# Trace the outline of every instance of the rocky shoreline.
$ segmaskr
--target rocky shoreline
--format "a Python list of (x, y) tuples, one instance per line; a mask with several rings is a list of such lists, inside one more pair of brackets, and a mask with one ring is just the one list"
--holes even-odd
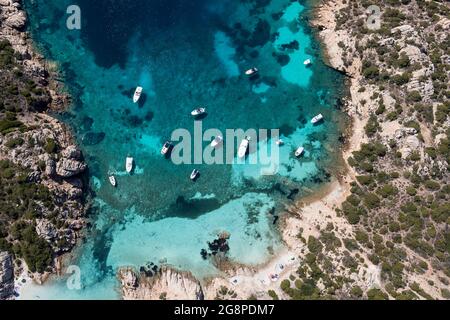
[[(14, 166), (14, 170), (26, 172), (26, 184), (35, 185), (49, 193), (49, 202), (45, 204), (33, 203), (34, 208), (33, 219), (23, 218), (24, 225), (31, 225), (39, 238), (44, 240), (51, 248), (53, 260), (68, 252), (75, 246), (86, 224), (86, 192), (85, 174), (87, 166), (68, 128), (48, 113), (62, 110), (68, 106), (70, 102), (68, 95), (64, 94), (60, 85), (55, 79), (56, 75), (50, 71), (44, 58), (34, 49), (32, 41), (26, 31), (27, 16), (19, 0), (0, 0), (0, 40), (5, 41), (6, 50), (11, 47), (15, 53), (9, 68), (19, 70), (22, 78), (33, 85), (31, 93), (23, 93), (22, 84), (17, 79), (17, 86), (26, 99), (13, 97), (15, 101), (6, 107), (4, 117), (5, 125), (20, 124), (20, 130), (6, 129), (0, 136), (0, 160), (5, 161), (5, 166)], [(49, 274), (56, 271), (58, 263), (51, 262), (48, 267), (37, 270), (26, 266), (25, 260), (16, 256), (15, 263), (9, 263), (11, 256), (2, 252), (2, 268), (0, 268), (0, 298), (11, 296), (11, 287), (14, 288), (14, 278), (9, 277), (12, 267), (16, 275), (32, 270), (31, 278), (41, 283)], [(12, 246), (21, 244), (10, 235), (5, 238)], [(2, 82), (10, 75), (5, 73)], [(12, 92), (11, 97), (16, 93)]]

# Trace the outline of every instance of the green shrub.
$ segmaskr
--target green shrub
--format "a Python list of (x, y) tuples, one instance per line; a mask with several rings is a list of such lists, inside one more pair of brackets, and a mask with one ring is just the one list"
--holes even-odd
[(422, 97), (418, 91), (412, 91), (408, 93), (406, 98), (407, 98), (408, 101), (413, 102), (420, 102), (422, 99)]
[(275, 291), (274, 290), (270, 290), (269, 289), (268, 294), (273, 300), (279, 300), (279, 298)]
[(379, 289), (374, 288), (367, 291), (367, 296), (369, 300), (388, 300), (388, 296), (386, 293)]
[(5, 134), (6, 134), (20, 128), (24, 127), (24, 125), (21, 121), (8, 119), (4, 119), (0, 120), (0, 133)]
[(13, 138), (9, 140), (5, 143), (5, 146), (11, 149), (14, 149), (15, 147), (23, 145), (24, 141), (22, 138), (18, 137), (19, 138)]
[(387, 184), (377, 189), (377, 193), (381, 195), (384, 198), (395, 195), (398, 193), (398, 189), (394, 186), (390, 184)]
[(411, 186), (408, 186), (406, 189), (406, 193), (411, 196), (415, 196), (417, 193), (417, 189)]
[(409, 121), (404, 124), (405, 126), (406, 127), (413, 128), (418, 132), (420, 132), (421, 131), (419, 123), (415, 121), (411, 120)]
[(286, 279), (282, 281), (280, 285), (280, 288), (285, 292), (287, 292), (290, 288), (290, 281)]
[(368, 209), (373, 209), (379, 206), (380, 202), (380, 198), (374, 194), (372, 193), (367, 193), (364, 197), (363, 199), (364, 203)]
[(363, 64), (363, 75), (368, 79), (375, 79), (379, 77), (380, 73), (380, 71), (378, 67), (374, 65), (370, 64), (372, 63), (368, 61), (364, 61)]
[(54, 139), (48, 138), (44, 147), (44, 149), (48, 154), (52, 154), (56, 152), (57, 150), (57, 145)]
[(400, 86), (405, 84), (409, 82), (412, 76), (412, 74), (408, 72), (406, 72), (400, 75), (400, 74), (395, 75), (391, 78), (393, 83)]
[(367, 136), (372, 137), (380, 130), (380, 127), (377, 118), (374, 114), (371, 114), (365, 127), (365, 131), (367, 135)]
[(369, 185), (373, 183), (374, 181), (373, 177), (369, 175), (366, 175), (362, 176), (357, 176), (356, 178), (359, 183), (363, 185)]
[(433, 180), (426, 180), (424, 183), (425, 187), (429, 190), (434, 191), (436, 191), (440, 189), (440, 184), (437, 182)]
[(322, 245), (319, 240), (312, 236), (309, 236), (308, 241), (308, 248), (311, 253), (316, 254), (322, 251), (323, 246)]

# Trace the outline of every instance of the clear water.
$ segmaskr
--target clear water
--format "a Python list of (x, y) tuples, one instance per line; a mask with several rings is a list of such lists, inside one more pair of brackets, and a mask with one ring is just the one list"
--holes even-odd
[[(322, 63), (318, 45), (303, 19), (307, 14), (307, 8), (299, 3), (285, 0), (260, 1), (216, 0), (187, 1), (183, 0), (79, 0), (83, 26), (81, 30), (66, 29), (66, 8), (74, 1), (62, 0), (26, 0), (25, 5), (30, 17), (30, 30), (40, 50), (50, 59), (58, 63), (63, 73), (66, 86), (74, 98), (73, 105), (61, 118), (72, 128), (90, 166), (90, 181), (93, 192), (92, 227), (69, 262), (81, 268), (82, 290), (68, 290), (65, 277), (54, 279), (42, 287), (34, 286), (23, 292), (23, 298), (73, 299), (114, 299), (119, 297), (115, 275), (119, 267), (163, 262), (194, 273), (198, 278), (221, 273), (211, 263), (201, 258), (200, 251), (223, 230), (230, 233), (230, 260), (255, 266), (266, 261), (282, 246), (273, 219), (292, 198), (289, 193), (302, 195), (305, 187), (311, 188), (327, 181), (329, 168), (335, 163), (342, 116), (334, 107), (341, 94), (342, 78)], [(253, 165), (195, 165), (203, 174), (196, 184), (188, 180), (193, 165), (176, 165), (160, 157), (159, 151), (174, 129), (185, 128), (192, 131), (194, 124), (189, 112), (200, 105), (208, 106), (209, 114), (203, 121), (203, 128), (232, 129), (280, 129), (285, 145), (279, 149), (281, 164), (277, 176), (262, 176), (260, 167)], [(253, 82), (242, 76), (244, 71), (256, 65), (261, 71), (261, 81)], [(125, 157), (132, 154), (136, 162), (136, 170), (132, 176), (125, 173)], [(139, 104), (133, 104), (131, 98), (137, 85), (144, 87), (144, 94)], [(320, 126), (312, 126), (308, 120), (320, 112), (328, 120)], [(117, 172), (118, 188), (114, 189), (106, 180), (109, 170)], [(306, 148), (305, 157), (294, 159), (293, 152), (300, 144)], [(299, 48), (283, 50), (281, 46), (298, 41)], [(309, 58), (315, 63), (307, 69), (302, 62)]]

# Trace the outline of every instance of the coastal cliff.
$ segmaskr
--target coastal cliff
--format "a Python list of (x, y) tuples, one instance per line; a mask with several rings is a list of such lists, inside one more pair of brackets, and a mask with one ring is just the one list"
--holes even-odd
[(34, 49), (26, 31), (27, 18), (20, 1), (0, 0), (0, 84), (1, 88), (0, 111), (0, 192), (1, 196), (0, 227), (0, 251), (6, 251), (13, 255), (16, 260), (23, 260), (15, 270), (19, 273), (29, 270), (38, 279), (41, 274), (54, 271), (54, 259), (72, 249), (76, 243), (85, 224), (84, 174), (87, 169), (82, 153), (77, 147), (68, 128), (48, 113), (52, 111), (62, 110), (69, 102), (68, 96), (62, 93), (59, 83), (55, 81), (52, 72), (48, 70), (47, 63)]

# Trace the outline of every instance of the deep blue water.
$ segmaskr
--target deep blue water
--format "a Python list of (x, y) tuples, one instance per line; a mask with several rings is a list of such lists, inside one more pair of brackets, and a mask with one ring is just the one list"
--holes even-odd
[[(285, 0), (260, 1), (216, 0), (185, 1), (181, 0), (77, 0), (53, 0), (41, 1), (25, 0), (30, 19), (30, 30), (39, 49), (50, 59), (58, 64), (73, 99), (73, 106), (60, 117), (72, 128), (89, 164), (93, 197), (93, 228), (88, 232), (86, 241), (76, 250), (72, 263), (81, 267), (84, 290), (75, 292), (66, 289), (63, 279), (29, 291), (28, 297), (116, 298), (114, 275), (119, 266), (140, 266), (148, 262), (167, 263), (191, 271), (199, 277), (220, 273), (210, 262), (202, 260), (199, 251), (221, 231), (231, 232), (230, 257), (239, 262), (251, 264), (263, 263), (282, 245), (272, 220), (293, 199), (292, 195), (303, 196), (305, 188), (316, 187), (328, 181), (330, 169), (336, 162), (343, 117), (335, 107), (341, 94), (342, 77), (322, 63), (318, 44), (304, 20), (308, 9), (299, 3)], [(286, 144), (280, 148), (281, 165), (277, 176), (263, 176), (258, 165), (176, 165), (160, 156), (159, 149), (176, 128), (185, 128), (193, 132), (194, 123), (189, 112), (200, 105), (208, 106), (208, 115), (202, 122), (204, 129), (279, 129)], [(65, 26), (67, 5), (79, 4), (82, 15), (82, 30), (68, 30)], [(132, 176), (125, 173), (125, 158), (129, 154), (136, 159), (136, 170)], [(254, 65), (261, 70), (259, 79), (251, 81), (241, 74)], [(133, 104), (131, 98), (137, 84), (144, 87), (144, 94), (139, 104)], [(320, 111), (327, 120), (319, 126), (312, 126), (308, 121)], [(197, 184), (189, 181), (189, 174), (195, 166), (203, 173)], [(108, 171), (116, 172), (119, 187), (114, 189), (107, 182)], [(305, 157), (296, 160), (292, 152), (302, 144), (306, 149)], [(313, 60), (313, 66), (307, 69), (302, 62), (308, 58)]]

